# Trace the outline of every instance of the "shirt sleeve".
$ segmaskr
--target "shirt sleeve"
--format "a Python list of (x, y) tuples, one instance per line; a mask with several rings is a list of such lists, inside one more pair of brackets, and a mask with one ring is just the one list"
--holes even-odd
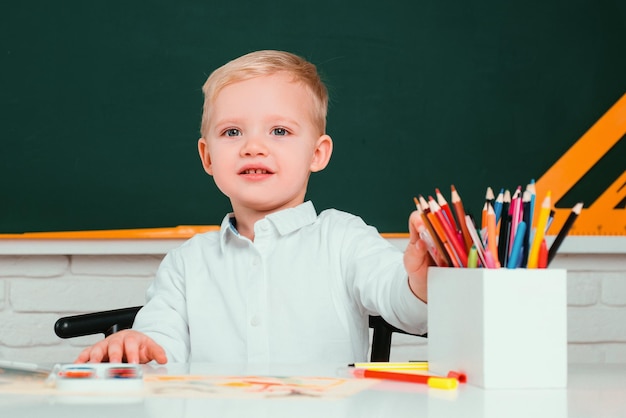
[(169, 362), (181, 363), (189, 361), (190, 344), (189, 337), (185, 289), (181, 265), (178, 261), (176, 250), (166, 255), (157, 271), (155, 279), (149, 287), (146, 294), (147, 301), (143, 308), (139, 311), (132, 328), (149, 336), (165, 350)]
[(427, 305), (413, 294), (408, 283), (408, 276), (404, 267), (403, 258), (403, 252), (381, 236), (376, 229), (364, 223), (362, 219), (352, 215), (347, 222), (342, 222), (344, 227), (341, 252), (347, 289), (364, 313), (371, 315), (380, 315), (389, 323), (405, 331), (416, 334), (422, 334), (427, 332)]

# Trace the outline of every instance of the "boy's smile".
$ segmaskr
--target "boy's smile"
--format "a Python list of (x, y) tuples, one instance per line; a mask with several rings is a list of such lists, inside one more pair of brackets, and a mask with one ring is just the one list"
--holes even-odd
[(265, 167), (257, 165), (251, 166), (246, 166), (241, 170), (240, 174), (251, 180), (256, 179), (262, 179), (269, 175), (274, 174), (271, 170)]
[(292, 77), (286, 73), (277, 73), (269, 76), (261, 76), (229, 84), (218, 93), (211, 107), (206, 138), (199, 139), (199, 151), (206, 172), (212, 175), (219, 189), (230, 198), (240, 234), (248, 219), (251, 227), (255, 221), (270, 213), (301, 204), (304, 200), (310, 172), (320, 171), (328, 164), (332, 150), (332, 140), (314, 124), (313, 111), (314, 102), (312, 94), (304, 84), (292, 81)]

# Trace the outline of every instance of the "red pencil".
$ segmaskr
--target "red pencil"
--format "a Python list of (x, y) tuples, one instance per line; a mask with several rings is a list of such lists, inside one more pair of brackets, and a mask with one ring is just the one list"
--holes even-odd
[[(425, 228), (425, 232), (427, 233), (435, 248), (433, 249), (429, 247), (429, 252), (431, 256), (435, 262), (439, 267), (447, 267), (451, 264), (449, 261), (441, 242), (438, 238), (435, 231), (432, 226), (421, 207), (418, 199), (414, 197), (414, 201), (416, 206), (416, 210), (421, 218)], [(422, 236), (422, 232), (418, 231), (420, 238), (425, 239)], [(428, 241), (426, 245), (429, 245)]]
[(468, 252), (472, 245), (472, 239), (466, 224), (465, 219), (466, 214), (464, 208), (463, 204), (459, 195), (454, 185), (451, 185), (451, 201), (456, 213), (459, 224), (460, 223), (462, 235), (465, 243), (466, 248)]
[(467, 267), (467, 251), (462, 243), (458, 239), (456, 233), (452, 228), (445, 220), (441, 209), (435, 200), (431, 198), (430, 203), (431, 213), (434, 213), (437, 218), (440, 222), (444, 231), (444, 233), (447, 237), (459, 262), (460, 267)]
[[(433, 213), (432, 207), (429, 207), (429, 210), (424, 212), (433, 227), (445, 250), (451, 263), (455, 267), (461, 267), (461, 263), (456, 254), (445, 231), (442, 222), (438, 218), (435, 213)], [(436, 203), (433, 198), (432, 202)], [(424, 199), (421, 196), (420, 199)]]
[(458, 227), (447, 201), (443, 195), (437, 187), (436, 190), (436, 196), (438, 204), (445, 213), (449, 223), (453, 230), (457, 231)]

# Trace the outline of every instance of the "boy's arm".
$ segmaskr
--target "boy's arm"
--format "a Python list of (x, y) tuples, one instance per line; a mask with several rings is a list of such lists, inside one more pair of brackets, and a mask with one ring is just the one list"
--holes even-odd
[[(389, 323), (405, 331), (416, 334), (426, 333), (427, 327), (427, 306), (421, 298), (427, 299), (425, 277), (428, 266), (423, 264), (419, 241), (414, 240), (413, 249), (408, 250), (403, 263), (403, 252), (379, 234), (375, 228), (368, 226), (358, 217), (344, 217), (332, 225), (331, 231), (343, 235), (338, 252), (341, 258), (342, 274), (347, 285), (347, 290), (361, 314), (380, 315)], [(406, 263), (411, 270), (410, 281)]]
[(409, 286), (412, 292), (421, 300), (426, 303), (427, 301), (427, 275), (428, 267), (435, 265), (428, 252), (427, 247), (425, 242), (419, 238), (418, 229), (424, 223), (416, 210), (409, 216), (409, 230), (410, 236), (409, 243), (404, 253), (404, 263), (409, 279)]
[(170, 362), (185, 362), (189, 361), (190, 344), (189, 327), (187, 313), (186, 285), (184, 275), (184, 269), (181, 252), (177, 249), (170, 252), (164, 257), (157, 271), (155, 278), (148, 288), (146, 294), (146, 302), (135, 318), (132, 329), (149, 337), (157, 344), (162, 347)]

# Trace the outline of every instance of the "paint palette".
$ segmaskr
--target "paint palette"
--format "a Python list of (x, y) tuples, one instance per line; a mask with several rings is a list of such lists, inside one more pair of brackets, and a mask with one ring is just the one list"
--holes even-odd
[(109, 392), (125, 392), (143, 389), (143, 372), (141, 366), (132, 364), (120, 363), (108, 363), (90, 364), (75, 364), (57, 365), (53, 370), (50, 377), (57, 389), (65, 391), (86, 392), (96, 391), (100, 392), (104, 391)]

